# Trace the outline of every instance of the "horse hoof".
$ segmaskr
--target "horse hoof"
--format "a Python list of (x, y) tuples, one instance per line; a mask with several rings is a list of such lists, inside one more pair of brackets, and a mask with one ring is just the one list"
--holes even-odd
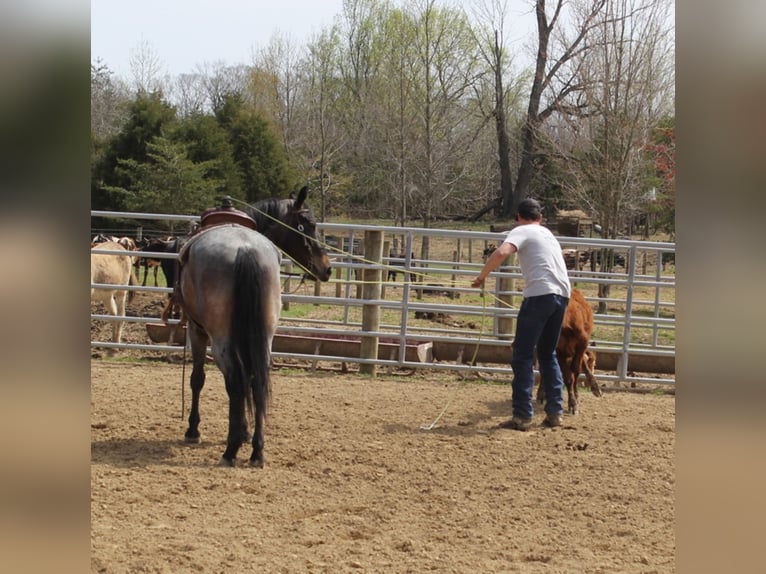
[(201, 436), (191, 436), (185, 435), (184, 439), (186, 443), (191, 444), (200, 444), (201, 442)]
[(264, 466), (264, 461), (261, 457), (261, 459), (251, 459), (249, 463), (251, 467), (256, 468), (263, 468)]
[(235, 459), (230, 460), (224, 457), (222, 457), (218, 465), (220, 467), (225, 467), (230, 468), (235, 466)]

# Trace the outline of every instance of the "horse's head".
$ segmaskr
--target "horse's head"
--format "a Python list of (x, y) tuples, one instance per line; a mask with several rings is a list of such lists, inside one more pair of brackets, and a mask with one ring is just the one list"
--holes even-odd
[(317, 239), (316, 219), (311, 209), (305, 202), (308, 189), (305, 185), (299, 192), (297, 198), (288, 200), (288, 209), (281, 219), (284, 225), (275, 226), (271, 234), (272, 241), (277, 245), (291, 258), (303, 267), (309, 274), (311, 279), (325, 281), (330, 280), (331, 270), (331, 265), (326, 251)]

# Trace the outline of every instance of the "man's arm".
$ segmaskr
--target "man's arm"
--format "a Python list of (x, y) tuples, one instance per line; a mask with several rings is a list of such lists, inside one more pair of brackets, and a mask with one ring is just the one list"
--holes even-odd
[(489, 274), (502, 264), (505, 259), (518, 250), (513, 243), (504, 242), (492, 253), (477, 277), (471, 282), (472, 287), (479, 287), (484, 281)]

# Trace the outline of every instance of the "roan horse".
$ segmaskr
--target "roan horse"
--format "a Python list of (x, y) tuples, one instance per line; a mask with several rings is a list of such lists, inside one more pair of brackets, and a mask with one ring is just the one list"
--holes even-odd
[(229, 423), (227, 445), (220, 462), (221, 466), (234, 466), (237, 452), (242, 444), (250, 439), (246, 410), (254, 415), (254, 427), (250, 465), (261, 468), (264, 463), (264, 423), (270, 392), (270, 351), (281, 308), (280, 249), (304, 269), (313, 280), (328, 281), (332, 270), (326, 252), (316, 240), (316, 220), (305, 202), (307, 190), (304, 186), (296, 199), (270, 199), (244, 209), (255, 218), (257, 231), (238, 224), (219, 224), (203, 229), (186, 243), (179, 255), (180, 272), (176, 290), (188, 327), (193, 365), (191, 376), (192, 403), (185, 438), (187, 442), (199, 442), (199, 400), (205, 377), (206, 347), (210, 344), (215, 362), (223, 374), (229, 401)]

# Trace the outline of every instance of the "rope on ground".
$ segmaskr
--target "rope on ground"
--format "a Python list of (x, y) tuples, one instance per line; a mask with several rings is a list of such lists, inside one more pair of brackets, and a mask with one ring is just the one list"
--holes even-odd
[[(482, 306), (481, 325), (476, 345), (470, 364), (474, 366), (484, 330), (484, 323), (486, 316), (486, 294), (483, 283), (481, 289)], [(454, 388), (449, 397), (447, 402), (442, 410), (436, 418), (429, 424), (420, 425), (421, 430), (432, 430), (445, 413), (455, 398), (459, 385)], [(465, 377), (461, 382), (466, 381)]]

